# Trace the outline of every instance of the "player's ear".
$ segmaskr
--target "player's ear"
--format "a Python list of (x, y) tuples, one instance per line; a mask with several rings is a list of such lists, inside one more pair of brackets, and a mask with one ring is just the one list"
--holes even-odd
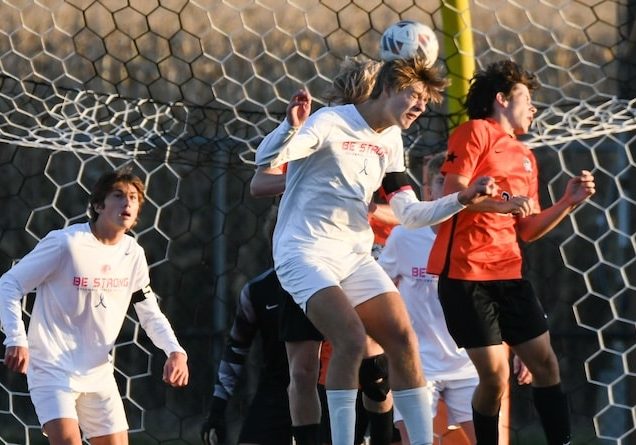
[(507, 96), (502, 92), (498, 92), (495, 97), (495, 99), (496, 103), (503, 107), (505, 107), (507, 106), (509, 101), (508, 100)]

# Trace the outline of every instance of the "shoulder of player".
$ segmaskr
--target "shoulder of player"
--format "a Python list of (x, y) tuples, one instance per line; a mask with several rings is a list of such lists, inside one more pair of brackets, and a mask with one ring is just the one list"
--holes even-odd
[(329, 122), (347, 120), (351, 113), (348, 105), (338, 105), (334, 106), (324, 106), (319, 108), (310, 115), (307, 122)]
[(395, 243), (410, 243), (413, 239), (418, 238), (418, 239), (423, 237), (430, 231), (430, 227), (424, 227), (412, 229), (406, 227), (402, 225), (398, 225), (393, 228), (389, 236), (388, 240), (391, 240)]
[(461, 124), (452, 132), (451, 137), (460, 135), (477, 134), (481, 134), (493, 132), (498, 126), (493, 121), (486, 119), (471, 119)]
[(127, 249), (127, 254), (133, 253), (145, 256), (145, 251), (143, 247), (139, 244), (137, 240), (134, 236), (130, 234), (126, 234), (122, 240), (122, 242), (126, 243), (125, 246)]
[(451, 148), (456, 149), (465, 145), (470, 142), (471, 146), (484, 148), (502, 140), (502, 137), (512, 142), (517, 140), (509, 137), (500, 126), (498, 123), (490, 119), (471, 119), (459, 125), (452, 133), (449, 138), (448, 145), (450, 150)]
[(76, 223), (63, 228), (50, 231), (46, 236), (45, 239), (50, 242), (58, 242), (63, 245), (68, 245), (75, 240), (82, 240), (89, 237), (93, 238), (89, 223)]

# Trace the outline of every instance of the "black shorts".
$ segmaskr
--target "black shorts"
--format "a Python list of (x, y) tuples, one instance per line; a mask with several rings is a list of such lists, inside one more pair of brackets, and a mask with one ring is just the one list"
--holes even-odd
[(448, 330), (459, 347), (473, 348), (501, 344), (503, 340), (512, 347), (532, 339), (546, 332), (548, 327), (545, 313), (533, 290), (532, 285), (526, 279), (493, 281), (469, 281), (453, 279), (440, 275), (438, 287), (440, 302), (443, 309)]
[(289, 404), (287, 392), (287, 388), (282, 386), (268, 387), (259, 386), (255, 395), (252, 401), (239, 436), (239, 443), (251, 443), (263, 445), (286, 445), (292, 443), (291, 419), (289, 409)]
[(289, 342), (312, 341), (320, 341), (325, 340), (323, 336), (314, 326), (300, 307), (289, 294), (286, 294), (280, 311), (279, 326), (279, 336), (281, 341)]

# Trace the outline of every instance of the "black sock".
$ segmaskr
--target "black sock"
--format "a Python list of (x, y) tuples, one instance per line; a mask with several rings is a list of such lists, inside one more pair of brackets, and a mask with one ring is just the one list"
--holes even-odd
[(567, 400), (563, 392), (560, 384), (547, 387), (537, 387), (533, 388), (534, 403), (542, 424), (549, 445), (558, 445), (569, 444), (571, 439), (570, 422)]
[(388, 445), (392, 442), (393, 434), (393, 408), (385, 413), (376, 413), (367, 411), (367, 414), (369, 421), (370, 445)]
[(477, 412), (474, 407), (472, 408), (473, 414), (473, 420), (477, 442), (477, 445), (498, 445), (498, 422), (499, 416), (498, 414), (493, 416), (485, 415)]
[(292, 426), (292, 433), (295, 439), (296, 445), (320, 445), (320, 424), (308, 424), (306, 425)]

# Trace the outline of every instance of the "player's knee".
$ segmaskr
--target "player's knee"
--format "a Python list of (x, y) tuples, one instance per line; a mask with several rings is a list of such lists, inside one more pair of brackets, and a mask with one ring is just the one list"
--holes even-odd
[(304, 362), (296, 361), (289, 367), (290, 379), (292, 386), (304, 388), (305, 387), (314, 389), (319, 373), (319, 361), (317, 356), (314, 360), (308, 360)]
[(552, 385), (560, 380), (559, 364), (555, 354), (552, 352), (551, 354), (547, 354), (543, 360), (537, 361), (532, 368), (529, 368), (533, 375), (533, 380), (537, 385), (544, 386)]
[(366, 350), (366, 334), (363, 330), (359, 333), (349, 331), (345, 333), (338, 338), (331, 339), (332, 347), (332, 357), (336, 356), (343, 357), (354, 363), (362, 359)]
[(502, 371), (496, 372), (480, 373), (480, 379), (479, 384), (482, 388), (487, 389), (491, 393), (503, 394), (508, 386), (508, 381), (510, 375), (506, 368), (501, 370)]
[(364, 359), (361, 364), (359, 372), (359, 381), (361, 389), (366, 396), (370, 399), (377, 402), (381, 402), (385, 400), (390, 389), (388, 378), (388, 361), (385, 354), (382, 354)]
[(390, 344), (387, 344), (385, 350), (389, 348), (396, 349), (402, 353), (412, 353), (417, 352), (418, 346), (418, 342), (417, 337), (411, 326), (408, 324), (397, 326), (391, 330), (390, 337)]

